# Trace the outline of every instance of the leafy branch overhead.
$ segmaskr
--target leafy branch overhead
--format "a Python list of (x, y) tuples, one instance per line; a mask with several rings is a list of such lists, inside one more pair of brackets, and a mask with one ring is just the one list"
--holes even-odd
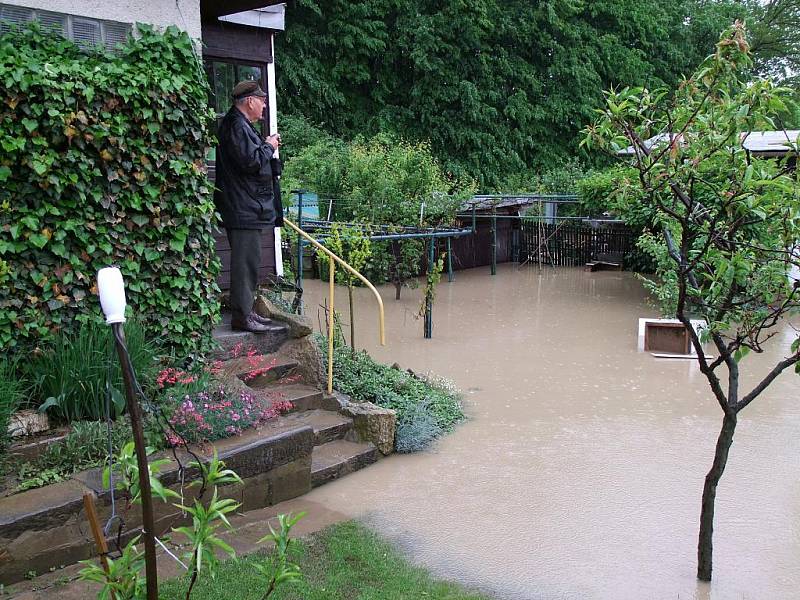
[(93, 280), (96, 269), (116, 263), (126, 278), (129, 305), (142, 316), (149, 333), (166, 337), (183, 352), (193, 352), (209, 343), (211, 324), (218, 311), (215, 282), (219, 267), (213, 244), (214, 210), (205, 169), (205, 153), (211, 142), (208, 127), (207, 85), (188, 36), (173, 27), (159, 34), (149, 26), (139, 25), (139, 37), (127, 41), (115, 55), (99, 50), (86, 54), (68, 40), (43, 33), (33, 24), (28, 29), (5, 34), (0, 39), (0, 270), (0, 346), (30, 345), (60, 329), (70, 329), (99, 312)]

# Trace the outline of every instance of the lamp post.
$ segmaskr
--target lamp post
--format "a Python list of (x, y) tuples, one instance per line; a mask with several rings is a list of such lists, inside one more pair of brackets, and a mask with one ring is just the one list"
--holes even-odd
[(111, 325), (117, 352), (121, 365), (126, 394), (127, 406), (132, 428), (139, 472), (139, 481), (141, 494), (143, 525), (143, 535), (145, 550), (145, 567), (147, 600), (158, 600), (158, 587), (155, 546), (154, 518), (147, 456), (139, 404), (136, 398), (133, 382), (135, 376), (126, 345), (123, 326), (126, 303), (123, 277), (117, 267), (108, 267), (100, 270), (97, 276), (97, 284), (102, 308), (106, 318), (106, 323)]

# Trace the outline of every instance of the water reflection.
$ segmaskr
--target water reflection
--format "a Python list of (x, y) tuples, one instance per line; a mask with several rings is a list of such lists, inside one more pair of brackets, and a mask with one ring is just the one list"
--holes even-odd
[[(494, 278), (484, 269), (458, 272), (454, 283), (441, 282), (434, 310), (434, 339), (422, 339), (422, 322), (413, 318), (419, 307), (420, 290), (405, 290), (397, 303), (391, 288), (381, 290), (387, 307), (387, 347), (377, 346), (376, 310), (367, 290), (357, 290), (357, 343), (380, 360), (449, 377), (463, 390), (470, 420), (426, 454), (394, 457), (312, 492), (312, 499), (368, 522), (438, 574), (488, 590), (503, 599), (591, 599), (694, 598), (708, 600), (798, 598), (800, 550), (800, 484), (797, 467), (800, 444), (799, 378), (787, 373), (742, 413), (728, 467), (719, 487), (715, 533), (715, 571), (712, 585), (698, 584), (695, 578), (696, 539), (702, 481), (710, 464), (722, 415), (694, 361), (659, 360), (637, 350), (637, 318), (657, 316), (637, 281), (629, 273), (586, 273), (579, 269), (541, 270), (503, 265)], [(792, 336), (780, 335), (765, 356), (747, 357), (746, 369), (763, 368), (786, 350)], [(312, 321), (325, 290), (319, 282), (306, 282)]]

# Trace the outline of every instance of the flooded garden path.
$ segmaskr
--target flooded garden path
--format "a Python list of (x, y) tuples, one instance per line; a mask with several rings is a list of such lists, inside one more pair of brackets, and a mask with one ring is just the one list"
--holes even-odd
[[(451, 378), (462, 391), (468, 420), (428, 451), (415, 455), (397, 455), (310, 493), (309, 499), (368, 523), (433, 572), (508, 599), (786, 599), (800, 596), (800, 377), (786, 372), (741, 415), (728, 466), (719, 487), (715, 527), (714, 581), (709, 585), (695, 581), (696, 547), (702, 482), (711, 463), (722, 414), (694, 360), (660, 360), (637, 350), (637, 318), (657, 315), (633, 274), (501, 265), (493, 278), (487, 268), (457, 272), (454, 283), (440, 282), (435, 303), (433, 339), (424, 341), (422, 320), (416, 320), (422, 291), (405, 289), (397, 302), (392, 287), (381, 288), (386, 308), (387, 346), (377, 345), (377, 311), (368, 290), (357, 289), (356, 343), (380, 361)], [(762, 371), (788, 348), (792, 337), (789, 328), (774, 341), (766, 356), (750, 356), (744, 361), (745, 382), (754, 370)], [(306, 281), (307, 315), (315, 322), (328, 286), (318, 281)], [(347, 323), (346, 292), (338, 287), (337, 305)]]

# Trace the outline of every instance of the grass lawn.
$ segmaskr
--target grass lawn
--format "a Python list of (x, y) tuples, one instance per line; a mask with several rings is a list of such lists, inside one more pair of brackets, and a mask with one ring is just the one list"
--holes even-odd
[[(318, 533), (299, 540), (291, 560), (300, 566), (304, 576), (301, 582), (282, 586), (269, 596), (269, 600), (393, 600), (405, 599), (488, 600), (487, 596), (471, 593), (459, 585), (435, 580), (423, 569), (411, 565), (388, 543), (360, 524), (351, 521), (332, 526)], [(256, 554), (223, 563), (215, 580), (202, 578), (191, 595), (192, 600), (261, 600), (265, 591), (265, 581), (252, 566), (254, 562), (263, 560), (264, 554)], [(161, 583), (160, 596), (161, 600), (183, 600), (187, 583), (184, 578)]]

